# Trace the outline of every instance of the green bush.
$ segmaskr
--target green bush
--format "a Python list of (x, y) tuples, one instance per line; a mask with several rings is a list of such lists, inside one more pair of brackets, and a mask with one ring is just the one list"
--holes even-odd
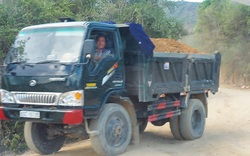
[(24, 131), (23, 133), (24, 127), (24, 122), (8, 121), (0, 121), (1, 129), (0, 128), (1, 134), (1, 138), (2, 138), (1, 142), (1, 146), (5, 147), (5, 149), (10, 150), (18, 154), (23, 153), (27, 148), (26, 143), (25, 145), (24, 135)]

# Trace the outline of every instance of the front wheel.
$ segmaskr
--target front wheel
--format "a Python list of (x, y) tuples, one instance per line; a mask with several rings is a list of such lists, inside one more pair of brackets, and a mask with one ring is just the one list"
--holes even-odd
[(29, 122), (25, 122), (24, 131), (24, 135), (26, 143), (30, 150), (31, 150), (39, 154), (45, 155), (55, 153), (60, 150), (63, 145), (65, 140), (65, 136), (58, 135), (49, 135), (48, 130), (50, 128), (49, 125), (40, 123)]
[(125, 109), (121, 106), (117, 104), (106, 104), (103, 109), (98, 118), (94, 119), (90, 121), (90, 129), (92, 130), (99, 131), (99, 135), (90, 136), (91, 143), (93, 148), (98, 154), (103, 155), (117, 155), (123, 153), (126, 149), (129, 143), (130, 143), (132, 132), (132, 127), (129, 115)]
[(180, 130), (182, 135), (184, 139), (189, 140), (193, 140), (199, 138), (203, 135), (205, 127), (205, 109), (203, 104), (200, 100), (196, 99), (190, 99), (188, 106), (189, 107), (183, 110), (182, 110), (180, 118)]

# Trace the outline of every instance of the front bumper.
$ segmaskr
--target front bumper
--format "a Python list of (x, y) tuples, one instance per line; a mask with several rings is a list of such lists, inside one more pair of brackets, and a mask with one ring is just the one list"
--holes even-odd
[[(46, 123), (65, 124), (70, 124), (72, 125), (79, 124), (83, 123), (84, 116), (83, 111), (82, 109), (59, 109), (53, 110), (37, 108), (18, 108), (4, 107), (0, 107), (0, 120), (13, 120), (24, 121), (41, 122)], [(20, 117), (20, 111), (35, 112), (39, 112), (40, 116), (39, 118), (25, 117)]]

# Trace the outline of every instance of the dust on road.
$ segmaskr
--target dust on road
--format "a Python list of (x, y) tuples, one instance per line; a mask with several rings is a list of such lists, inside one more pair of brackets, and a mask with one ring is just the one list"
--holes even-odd
[[(140, 137), (141, 141), (139, 145), (135, 146), (130, 146), (122, 156), (132, 156), (136, 155), (151, 156), (191, 156), (203, 156), (210, 155), (208, 156), (219, 155), (232, 155), (243, 156), (250, 155), (250, 91), (248, 90), (231, 89), (225, 88), (220, 88), (220, 91), (216, 95), (212, 95), (208, 98), (209, 108), (209, 113), (206, 122), (206, 128), (203, 137), (197, 140), (189, 141), (179, 141), (174, 139), (170, 131), (169, 125), (168, 123), (161, 127), (156, 127), (150, 124), (148, 126), (145, 132)], [(88, 140), (67, 145), (60, 150), (58, 154), (53, 154), (53, 156), (94, 156), (96, 155), (91, 147), (90, 141)], [(24, 156), (38, 156), (38, 155), (28, 151)]]

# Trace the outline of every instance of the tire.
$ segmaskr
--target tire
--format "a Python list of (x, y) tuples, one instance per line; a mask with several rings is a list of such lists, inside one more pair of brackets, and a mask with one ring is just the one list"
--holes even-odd
[(121, 106), (117, 104), (106, 104), (103, 109), (98, 118), (90, 120), (90, 129), (93, 130), (99, 131), (99, 135), (90, 136), (90, 138), (92, 146), (96, 153), (100, 155), (117, 155), (123, 153), (126, 149), (131, 140), (132, 132), (132, 126), (131, 121), (129, 115), (125, 109)]
[(25, 121), (24, 132), (24, 136), (26, 143), (30, 150), (34, 151), (34, 152), (42, 155), (46, 155), (50, 154), (55, 153), (60, 150), (64, 143), (66, 137), (64, 136), (53, 136), (53, 138), (47, 138), (49, 137), (47, 131), (48, 125), (40, 123), (26, 122)]
[(182, 111), (182, 113), (180, 117), (180, 130), (182, 135), (184, 139), (189, 140), (193, 140), (199, 138), (203, 135), (205, 127), (205, 118), (206, 120), (205, 109), (203, 104), (200, 100), (196, 99), (190, 99), (189, 101), (188, 108)]
[(172, 117), (170, 120), (170, 128), (172, 133), (175, 138), (175, 139), (179, 140), (183, 140), (184, 139), (181, 133), (180, 128), (180, 116), (174, 116), (176, 117)]
[(142, 119), (138, 119), (139, 131), (141, 133), (143, 133), (145, 130), (147, 126), (148, 122), (148, 120), (146, 119), (140, 118)]

